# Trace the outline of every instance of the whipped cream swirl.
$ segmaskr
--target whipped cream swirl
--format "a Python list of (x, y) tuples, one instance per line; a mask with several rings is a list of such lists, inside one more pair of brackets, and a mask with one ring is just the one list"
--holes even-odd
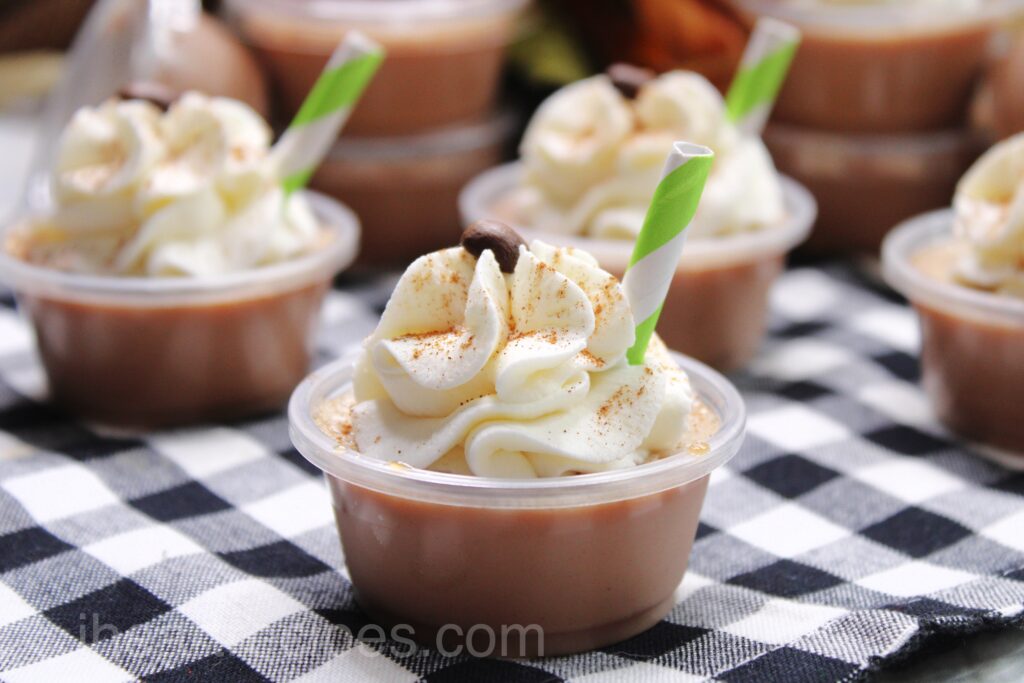
[(317, 221), (302, 196), (293, 196), (287, 203), (269, 154), (271, 130), (258, 114), (242, 102), (187, 93), (164, 112), (148, 102), (111, 100), (97, 107), (80, 109), (63, 132), (52, 182), (54, 205), (52, 213), (34, 221), (22, 238), (26, 260), (72, 272), (145, 276), (193, 276), (228, 273), (286, 260), (310, 251), (323, 237)]
[(444, 250), (421, 257), (406, 270), (356, 366), (350, 432), (362, 456), (458, 473), (511, 478), (550, 477), (633, 466), (679, 446), (694, 397), (688, 380), (656, 337), (642, 366), (629, 366), (624, 357), (634, 340), (634, 320), (617, 279), (600, 269), (593, 258), (578, 250), (558, 249), (537, 241), (519, 248), (519, 258), (512, 274), (502, 273), (490, 249), (477, 259), (461, 247)]
[(683, 139), (712, 148), (717, 156), (697, 213), (687, 232), (695, 236), (715, 236), (768, 228), (784, 220), (784, 208), (781, 183), (768, 152), (758, 137), (744, 136), (725, 119), (724, 100), (711, 83), (696, 73), (674, 70), (643, 84), (635, 100), (625, 98), (606, 75), (595, 76), (564, 87), (543, 103), (529, 124), (520, 150), (525, 172), (524, 184), (512, 193), (507, 205), (512, 221), (540, 230), (605, 238), (636, 239), (674, 139)]
[(955, 233), (965, 248), (955, 267), (955, 276), (960, 282), (973, 287), (1024, 298), (1024, 134), (1019, 134), (996, 145), (980, 158), (959, 182), (954, 199)]

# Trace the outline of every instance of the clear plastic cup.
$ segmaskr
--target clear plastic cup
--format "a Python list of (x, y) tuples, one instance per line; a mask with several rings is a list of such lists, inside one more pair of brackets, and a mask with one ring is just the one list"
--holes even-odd
[(781, 124), (771, 124), (764, 133), (764, 140), (779, 170), (802, 182), (817, 199), (819, 213), (815, 229), (803, 250), (820, 254), (845, 254), (860, 252), (877, 255), (886, 233), (899, 222), (924, 212), (949, 205), (957, 182), (984, 149), (984, 143), (974, 131), (962, 129), (925, 133), (880, 135), (825, 132)]
[(342, 448), (315, 424), (312, 412), (324, 401), (351, 391), (352, 363), (346, 358), (316, 372), (299, 386), (289, 404), (290, 433), (297, 450), (324, 472), (331, 495), (346, 563), (359, 604), (374, 619), (389, 626), (408, 625), (403, 635), (448, 648), (468, 640), (473, 652), (510, 656), (559, 654), (591, 649), (626, 639), (656, 624), (671, 608), (689, 558), (710, 473), (728, 461), (738, 451), (744, 435), (745, 409), (741, 397), (728, 381), (704, 365), (677, 355), (676, 360), (689, 375), (697, 395), (720, 419), (720, 428), (700, 452), (685, 451), (641, 466), (609, 472), (545, 479), (513, 480), (438, 473), (374, 460)]
[[(669, 346), (723, 371), (740, 368), (757, 352), (766, 324), (769, 290), (783, 269), (787, 253), (807, 238), (815, 221), (817, 206), (811, 194), (797, 182), (784, 177), (782, 181), (787, 218), (780, 225), (760, 231), (714, 238), (695, 238), (687, 241), (659, 321), (658, 331)], [(469, 183), (461, 193), (459, 204), (464, 226), (483, 217), (497, 219), (512, 225), (528, 240), (537, 238), (555, 245), (579, 248), (591, 253), (604, 269), (621, 278), (629, 264), (634, 244), (627, 240), (597, 239), (575, 235), (539, 231), (518, 223), (502, 210), (502, 203), (521, 182), (523, 166), (517, 161), (488, 170)]]
[(359, 263), (383, 266), (405, 266), (419, 256), (458, 242), (461, 231), (458, 209), (458, 196), (461, 189), (472, 177), (502, 161), (505, 146), (515, 124), (515, 117), (505, 112), (481, 123), (449, 128), (422, 135), (394, 138), (344, 138), (338, 142), (319, 168), (311, 183), (314, 188), (342, 200), (358, 214), (363, 227), (363, 242), (359, 257)]
[(915, 261), (937, 247), (951, 243), (953, 239), (953, 211), (948, 209), (922, 215), (901, 224), (887, 237), (883, 246), (884, 275), (892, 287), (909, 299), (919, 316), (922, 336), (921, 364), (923, 384), (940, 419), (956, 431), (970, 438), (1008, 448), (1024, 456), (1024, 300), (973, 289), (926, 274)]
[(769, 0), (729, 0), (741, 17), (751, 26), (760, 15), (774, 17), (796, 25), (804, 35), (773, 113), (778, 121), (836, 131), (877, 132), (900, 132), (944, 129), (964, 122), (973, 89), (984, 68), (990, 39), (1000, 23), (1020, 15), (1024, 7), (1023, 0), (987, 0), (969, 5), (938, 7), (928, 3), (850, 4)]
[(493, 110), (506, 48), (514, 36), (517, 16), (528, 0), (226, 0), (227, 17), (260, 58), (276, 84), (285, 117), (294, 115), (344, 34), (353, 28), (364, 32), (385, 46), (388, 55), (346, 125), (346, 135), (385, 136), (415, 134), (432, 128), (483, 119)]
[(0, 278), (14, 290), (19, 306), (33, 324), (52, 399), (79, 416), (109, 424), (137, 427), (154, 427), (233, 418), (279, 408), (308, 370), (321, 303), (333, 277), (354, 260), (359, 240), (359, 222), (350, 209), (331, 199), (308, 192), (308, 199), (330, 238), (311, 254), (278, 264), (226, 275), (182, 278), (144, 278), (72, 274), (27, 263), (0, 249)]

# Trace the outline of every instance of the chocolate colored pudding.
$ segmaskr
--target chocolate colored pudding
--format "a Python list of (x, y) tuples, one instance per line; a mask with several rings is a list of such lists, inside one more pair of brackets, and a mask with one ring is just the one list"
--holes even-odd
[(357, 213), (364, 228), (358, 263), (376, 266), (403, 267), (420, 255), (458, 241), (461, 231), (458, 208), (458, 196), (461, 189), (472, 177), (500, 162), (512, 122), (508, 117), (500, 116), (488, 122), (405, 139), (401, 138), (347, 140), (338, 144), (319, 168), (311, 183), (313, 187), (344, 202)]
[(324, 4), (295, 0), (232, 0), (227, 5), (233, 22), (264, 65), (276, 86), (284, 117), (293, 117), (346, 31), (361, 30), (383, 46), (388, 54), (346, 125), (346, 135), (367, 136), (408, 135), (441, 126), (483, 119), (493, 109), (506, 47), (512, 39), (516, 18), (524, 0), (473, 0), (460, 9), (431, 10), (431, 3), (408, 0), (371, 3), (342, 0)]
[(1000, 20), (1012, 16), (1020, 7), (1012, 2), (986, 1), (973, 10), (923, 6), (906, 6), (902, 3), (829, 5), (768, 0), (731, 0), (750, 26), (763, 14), (795, 24), (804, 35), (774, 109), (776, 121), (841, 132), (887, 133), (935, 130), (957, 126), (965, 120), (973, 89), (984, 68), (989, 42)]
[(33, 324), (53, 400), (79, 416), (106, 423), (143, 427), (152, 427), (236, 418), (280, 408), (309, 369), (312, 336), (329, 281), (280, 293), (218, 304), (160, 307), (102, 305), (31, 296), (20, 296), (19, 303)]
[(815, 229), (802, 249), (818, 254), (877, 253), (885, 235), (897, 223), (922, 212), (949, 205), (957, 182), (981, 151), (982, 144), (971, 131), (947, 131), (914, 135), (871, 136), (837, 134), (775, 124), (768, 127), (763, 137), (779, 170), (805, 184), (818, 202), (819, 214)]
[[(593, 649), (621, 641), (656, 624), (671, 610), (689, 559), (709, 476), (654, 493), (600, 504), (524, 509), (452, 505), (416, 500), (371, 490), (327, 474), (346, 563), (360, 605), (375, 620), (388, 625), (409, 624), (417, 641), (451, 647), (464, 643), (467, 632), (475, 652), (488, 648), (487, 627), (500, 636), (494, 654), (513, 656), (556, 655)], [(720, 417), (700, 403), (690, 415), (690, 439), (680, 452), (698, 456), (708, 453), (708, 442), (719, 428)], [(336, 402), (323, 405), (316, 420), (333, 437), (344, 442), (344, 404)], [(542, 643), (535, 630), (517, 630), (534, 624), (543, 630)]]
[[(1024, 453), (1024, 404), (1021, 399), (1024, 382), (1024, 319), (1015, 322), (994, 320), (987, 316), (970, 316), (931, 304), (914, 301), (922, 329), (922, 372), (924, 385), (940, 418), (952, 428), (968, 437)], [(911, 256), (911, 265), (927, 277), (954, 287), (963, 287), (952, 279), (953, 266), (962, 253), (961, 247), (951, 241), (926, 246)]]

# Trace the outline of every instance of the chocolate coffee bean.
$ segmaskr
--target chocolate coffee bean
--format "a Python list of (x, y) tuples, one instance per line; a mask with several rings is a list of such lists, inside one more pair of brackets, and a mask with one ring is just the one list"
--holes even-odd
[(464, 249), (478, 258), (485, 250), (490, 249), (494, 255), (501, 270), (506, 273), (513, 272), (519, 257), (519, 247), (526, 244), (522, 237), (513, 229), (500, 221), (492, 220), (478, 220), (470, 225), (462, 234), (461, 244)]
[(606, 72), (612, 83), (620, 92), (623, 96), (629, 99), (635, 99), (643, 85), (656, 77), (655, 73), (648, 69), (625, 63), (615, 63), (608, 68)]

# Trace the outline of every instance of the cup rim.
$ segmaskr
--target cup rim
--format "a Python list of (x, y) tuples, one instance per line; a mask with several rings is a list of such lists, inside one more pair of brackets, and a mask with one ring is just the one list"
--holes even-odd
[(730, 4), (741, 14), (770, 17), (793, 23), (804, 29), (821, 30), (844, 34), (897, 35), (901, 33), (937, 31), (956, 29), (969, 29), (975, 26), (1007, 18), (1024, 9), (1024, 0), (991, 0), (977, 8), (965, 9), (948, 8), (941, 12), (930, 9), (897, 4), (881, 6), (824, 6), (817, 4), (786, 6), (774, 0), (730, 0)]
[(426, 21), (455, 21), (516, 12), (526, 5), (529, 0), (390, 0), (383, 2), (376, 0), (347, 0), (340, 2), (329, 0), (226, 0), (227, 10), (236, 13), (260, 11), (281, 16), (289, 16), (321, 21), (351, 21), (385, 25)]
[[(687, 240), (678, 265), (681, 271), (706, 269), (710, 267), (731, 265), (755, 259), (767, 253), (786, 253), (807, 239), (817, 218), (818, 206), (813, 196), (800, 182), (779, 173), (788, 217), (782, 224), (758, 231)], [(460, 213), (464, 227), (476, 220), (487, 217), (496, 200), (515, 186), (523, 172), (522, 161), (513, 161), (488, 169), (471, 179), (461, 190), (458, 199)], [(629, 240), (601, 239), (577, 235), (544, 232), (520, 225), (512, 225), (528, 240), (537, 239), (584, 250), (593, 255), (603, 267), (625, 271), (632, 254), (633, 242)]]
[(350, 265), (358, 252), (360, 237), (360, 224), (357, 216), (344, 204), (323, 194), (305, 190), (301, 193), (307, 198), (314, 213), (334, 237), (323, 247), (303, 256), (274, 264), (232, 273), (199, 277), (131, 277), (70, 273), (25, 262), (9, 254), (4, 246), (4, 238), (10, 227), (0, 232), (0, 281), (7, 283), (16, 293), (44, 296), (61, 300), (85, 302), (103, 302), (144, 307), (175, 306), (254, 298), (285, 289), (293, 289), (320, 279), (329, 279)]
[(1024, 300), (958, 285), (928, 277), (909, 262), (913, 254), (924, 247), (953, 238), (954, 212), (950, 207), (922, 214), (902, 222), (890, 231), (882, 245), (883, 276), (890, 286), (913, 303), (955, 313), (962, 317), (991, 320), (1017, 325), (1024, 325)]
[(392, 463), (367, 458), (340, 446), (317, 426), (313, 418), (312, 407), (350, 388), (354, 365), (361, 347), (309, 375), (294, 391), (288, 405), (289, 432), (292, 442), (300, 454), (328, 476), (388, 495), (425, 502), (456, 506), (511, 509), (528, 509), (590, 506), (650, 495), (698, 480), (729, 461), (738, 451), (745, 434), (746, 411), (744, 402), (737, 389), (723, 376), (702, 363), (674, 352), (672, 356), (688, 375), (698, 397), (719, 416), (722, 425), (708, 443), (709, 453), (698, 456), (681, 452), (635, 467), (598, 473), (538, 479), (508, 479), (444, 473), (415, 468), (397, 467)]

